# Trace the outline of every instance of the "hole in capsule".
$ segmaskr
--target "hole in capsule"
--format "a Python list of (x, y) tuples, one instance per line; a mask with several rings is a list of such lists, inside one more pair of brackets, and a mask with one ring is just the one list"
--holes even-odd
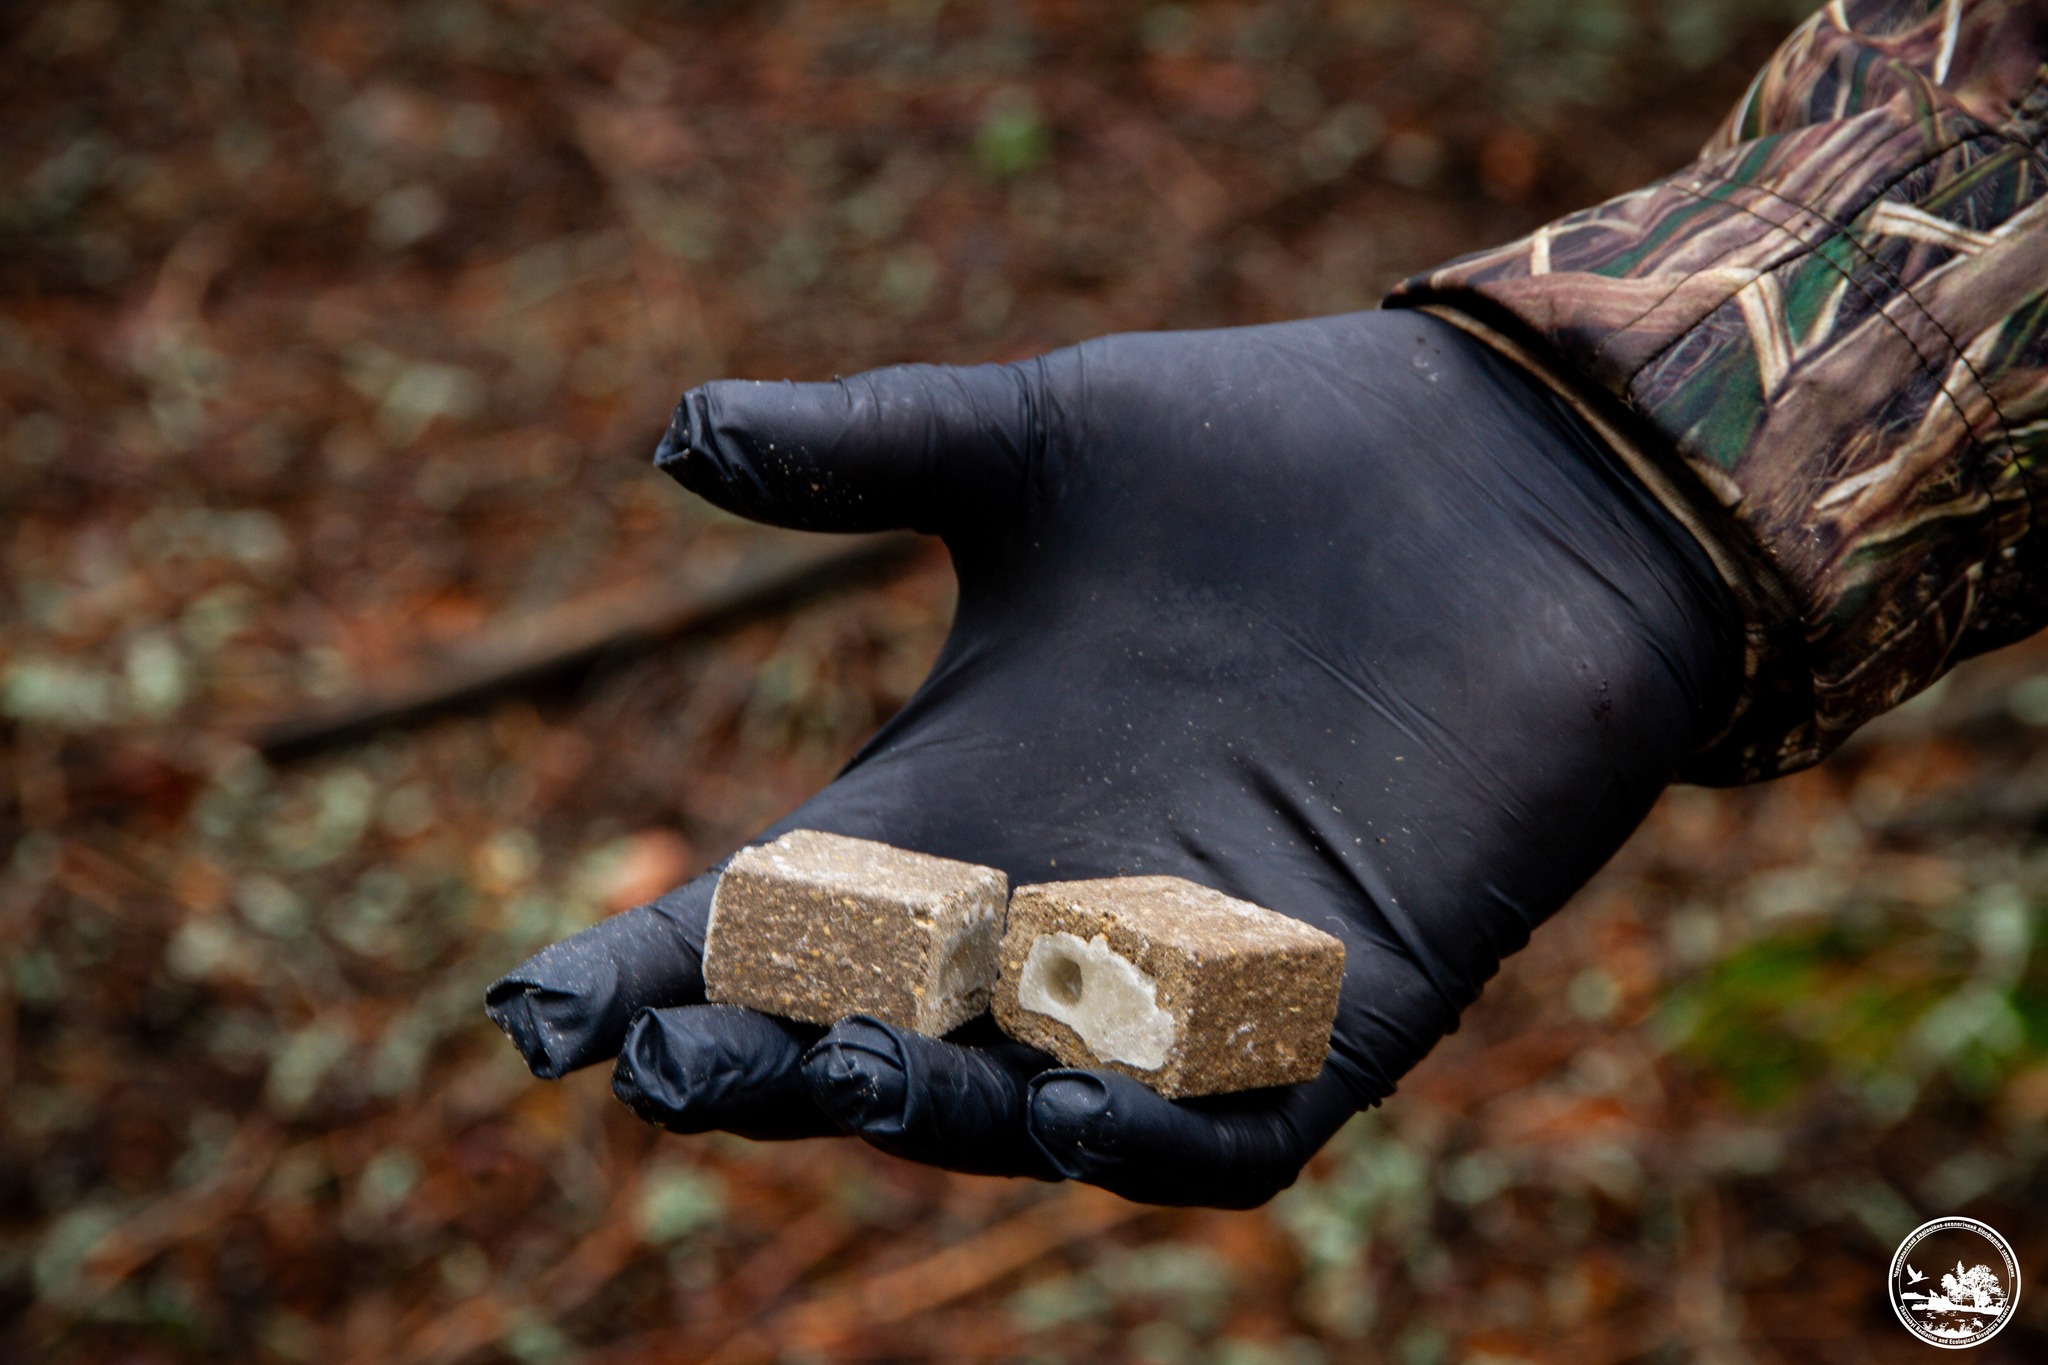
[(1071, 1006), (1079, 1003), (1085, 991), (1085, 980), (1082, 965), (1072, 956), (1059, 956), (1049, 963), (1045, 978), (1047, 993), (1060, 1004)]

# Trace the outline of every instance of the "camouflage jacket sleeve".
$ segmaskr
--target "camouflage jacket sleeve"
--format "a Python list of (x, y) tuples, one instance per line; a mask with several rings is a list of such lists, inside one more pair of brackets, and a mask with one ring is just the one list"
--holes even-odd
[(1389, 305), (1428, 308), (1512, 353), (1577, 404), (1713, 555), (1749, 611), (1749, 678), (1741, 708), (1684, 775), (1716, 784), (1755, 780), (1814, 764), (1862, 723), (1932, 683), (1960, 658), (2021, 638), (2048, 619), (2048, 496), (2048, 0), (1833, 0), (1786, 41), (1694, 164), (1661, 181), (1401, 284)]

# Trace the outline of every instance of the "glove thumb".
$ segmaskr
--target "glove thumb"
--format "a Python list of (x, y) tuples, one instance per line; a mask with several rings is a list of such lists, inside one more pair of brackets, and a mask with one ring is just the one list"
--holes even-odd
[(984, 525), (1013, 505), (1024, 485), (1043, 416), (1042, 366), (1033, 362), (960, 368), (909, 364), (824, 383), (716, 381), (685, 393), (655, 454), (655, 463), (693, 492), (740, 516), (794, 529), (858, 533), (907, 527), (940, 535)]

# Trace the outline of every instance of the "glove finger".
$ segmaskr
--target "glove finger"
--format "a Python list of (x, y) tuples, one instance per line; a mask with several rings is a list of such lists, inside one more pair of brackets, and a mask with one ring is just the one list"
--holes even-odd
[(1355, 1109), (1349, 1090), (1329, 1071), (1303, 1085), (1180, 1102), (1168, 1101), (1127, 1076), (1101, 1071), (1062, 1070), (1045, 1073), (1032, 1082), (1028, 1101), (1030, 1133), (1053, 1168), (1068, 1178), (1093, 1184), (1136, 1202), (1240, 1209), (1256, 1207), (1292, 1183), (1303, 1165)]
[(1003, 1037), (984, 1016), (942, 1041), (900, 1029), (861, 1014), (838, 1022), (804, 1057), (803, 1073), (816, 1106), (846, 1130), (886, 1153), (965, 1173), (1059, 1178), (1031, 1138), (1025, 1118), (1030, 1077), (1054, 1064), (1043, 1052)]
[(486, 990), (486, 1013), (511, 1039), (535, 1075), (549, 1080), (616, 1054), (635, 1015), (642, 1009), (698, 1003), (704, 999), (702, 956), (709, 906), (719, 870), (715, 869), (654, 902), (616, 915), (537, 953)]
[(801, 1070), (805, 1050), (821, 1030), (730, 1005), (700, 1005), (641, 1012), (632, 1022), (612, 1075), (614, 1095), (642, 1119), (681, 1134), (721, 1130), (760, 1141), (835, 1135), (839, 1128), (812, 1101)]
[(1030, 363), (968, 367), (903, 365), (824, 383), (717, 381), (685, 393), (655, 454), (655, 463), (693, 492), (738, 515), (796, 529), (851, 532), (910, 527), (935, 534), (970, 526), (1010, 505), (1023, 485), (1041, 414), (1041, 367)]

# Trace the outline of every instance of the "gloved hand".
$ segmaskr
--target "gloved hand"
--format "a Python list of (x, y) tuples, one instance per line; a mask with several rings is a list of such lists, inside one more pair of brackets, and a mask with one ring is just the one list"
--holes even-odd
[(830, 786), (759, 837), (810, 827), (1003, 868), (1014, 884), (1129, 874), (1173, 873), (1313, 923), (1345, 941), (1346, 979), (1329, 1062), (1312, 1083), (1173, 1103), (1116, 1074), (1065, 1069), (978, 1021), (940, 1042), (857, 1017), (823, 1031), (704, 1001), (700, 960), (715, 872), (541, 952), (490, 989), (487, 1008), (543, 1078), (617, 1055), (614, 1091), (640, 1115), (684, 1133), (718, 1128), (763, 1139), (854, 1132), (885, 1151), (956, 1170), (1081, 1179), (1142, 1201), (1247, 1208), (1279, 1191), (1354, 1109), (1376, 1103), (1449, 1030), (1499, 964), (1620, 845), (1687, 754), (1725, 721), (1740, 673), (1740, 621), (1705, 556), (1564, 405), (1466, 335), (1422, 313), (1367, 313), (1258, 328), (1109, 337), (1013, 365), (891, 368), (828, 384), (715, 382), (686, 394), (655, 459), (687, 487), (728, 510), (777, 525), (837, 532), (909, 526), (944, 537), (959, 575), (958, 617), (929, 679)]

